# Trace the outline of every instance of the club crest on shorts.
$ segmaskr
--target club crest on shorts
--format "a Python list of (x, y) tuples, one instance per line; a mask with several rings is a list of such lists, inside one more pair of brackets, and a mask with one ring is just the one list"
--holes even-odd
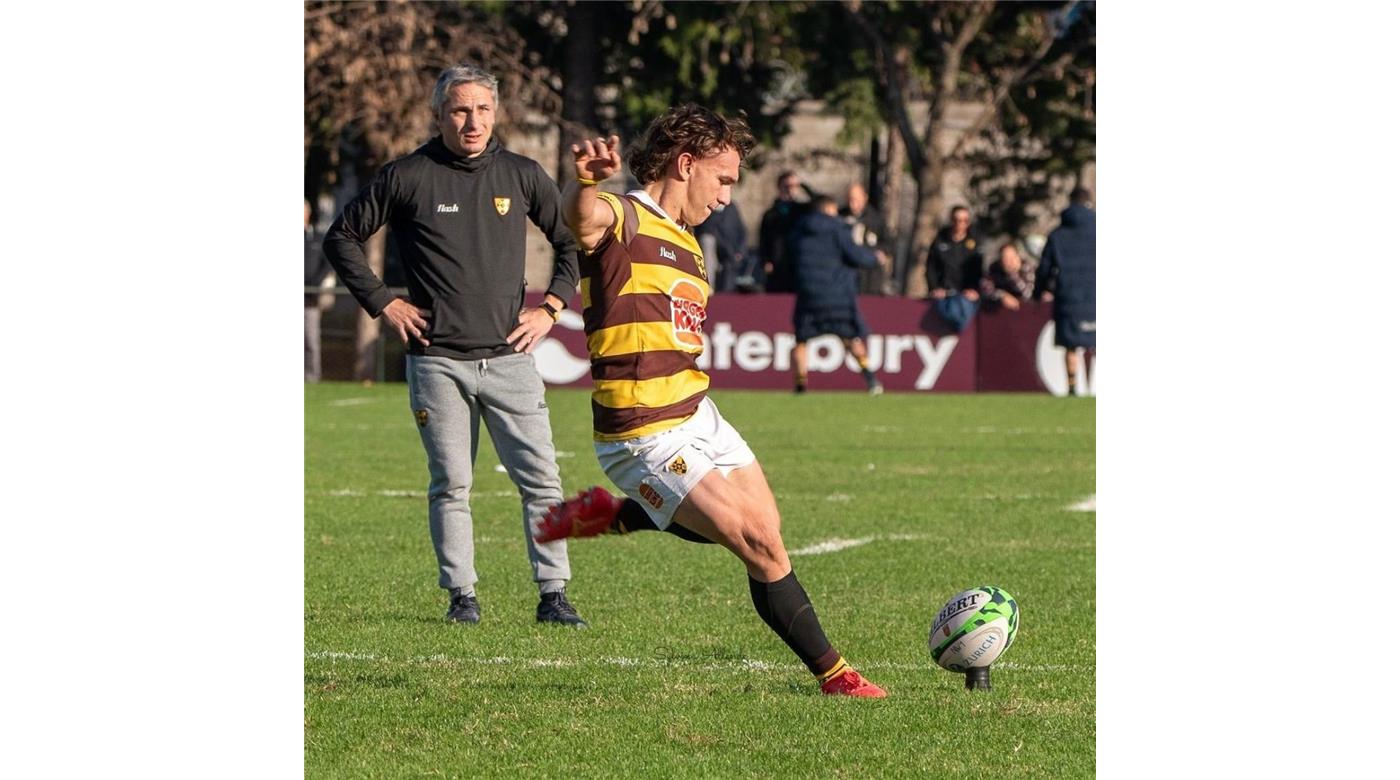
[(655, 509), (661, 509), (664, 502), (660, 494), (648, 483), (642, 482), (639, 487), (639, 492), (646, 501)]
[(414, 416), (417, 423), (420, 427), (424, 427), (427, 425), (429, 416), (428, 410), (424, 409), (416, 409), (414, 412)]
[(668, 469), (672, 472), (678, 475), (684, 475), (688, 469), (686, 462), (682, 456), (678, 456), (668, 465)]
[(496, 197), (494, 200), (495, 207), (499, 215), (504, 216), (509, 212), (511, 204), (511, 198)]

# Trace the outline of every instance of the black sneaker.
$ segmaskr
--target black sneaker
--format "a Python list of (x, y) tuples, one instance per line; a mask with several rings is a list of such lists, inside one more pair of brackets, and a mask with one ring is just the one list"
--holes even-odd
[(568, 601), (563, 591), (542, 593), (536, 614), (537, 622), (544, 623), (552, 623), (572, 627), (587, 628), (588, 624), (579, 615), (575, 609)]
[(446, 620), (450, 622), (475, 624), (480, 622), (480, 606), (475, 596), (459, 595), (452, 597), (449, 609), (446, 614)]

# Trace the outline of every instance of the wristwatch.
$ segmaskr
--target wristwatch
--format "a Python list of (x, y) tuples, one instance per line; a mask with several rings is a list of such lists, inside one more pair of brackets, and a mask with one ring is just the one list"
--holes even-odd
[(537, 307), (545, 311), (551, 317), (553, 321), (557, 322), (560, 316), (560, 311), (553, 306), (548, 301), (544, 301)]

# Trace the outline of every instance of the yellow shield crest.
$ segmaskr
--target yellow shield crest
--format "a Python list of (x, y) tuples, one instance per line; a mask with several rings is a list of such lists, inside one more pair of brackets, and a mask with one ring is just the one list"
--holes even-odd
[(495, 207), (499, 215), (504, 216), (508, 213), (511, 205), (511, 199), (509, 198), (496, 197), (494, 200)]
[(678, 475), (684, 475), (688, 469), (687, 465), (682, 456), (677, 456), (677, 458), (668, 465), (669, 470)]
[(698, 255), (693, 255), (696, 266), (702, 279), (708, 280), (706, 267), (703, 256), (696, 254)]

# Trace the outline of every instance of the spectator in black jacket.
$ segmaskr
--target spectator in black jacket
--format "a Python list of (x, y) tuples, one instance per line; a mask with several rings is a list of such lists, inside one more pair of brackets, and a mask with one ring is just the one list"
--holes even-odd
[(928, 254), (925, 273), (930, 297), (937, 299), (960, 294), (967, 300), (974, 302), (979, 299), (978, 285), (983, 274), (983, 261), (980, 237), (973, 231), (971, 213), (967, 207), (959, 205), (950, 210), (950, 223), (938, 232)]
[(981, 282), (981, 296), (984, 301), (996, 303), (1009, 310), (1019, 310), (1021, 303), (1032, 299), (1035, 288), (1035, 275), (1032, 269), (1024, 263), (1014, 243), (1007, 242), (999, 249), (999, 259), (992, 263)]
[(858, 308), (856, 270), (874, 266), (876, 262), (873, 252), (853, 242), (848, 224), (838, 218), (835, 200), (827, 196), (818, 196), (813, 202), (814, 210), (800, 217), (790, 233), (787, 241), (794, 272), (797, 294), (793, 315), (796, 343), (792, 352), (795, 392), (804, 393), (807, 388), (807, 341), (824, 334), (835, 334), (858, 363), (870, 394), (879, 394), (884, 390), (869, 367), (864, 339), (868, 336), (868, 329)]
[(1054, 302), (1053, 313), (1055, 324), (1055, 345), (1065, 348), (1069, 395), (1077, 395), (1078, 349), (1084, 349), (1087, 373), (1092, 374), (1096, 348), (1095, 275), (1095, 213), (1092, 208), (1092, 196), (1087, 189), (1076, 188), (1071, 195), (1071, 205), (1062, 213), (1060, 226), (1049, 235), (1037, 271), (1036, 286), (1042, 300)]
[[(369, 315), (384, 318), (407, 347), (408, 396), (429, 466), (429, 526), (439, 565), (439, 585), (450, 592), (449, 622), (479, 622), (470, 492), (482, 420), (521, 498), (526, 550), (540, 594), (536, 621), (573, 626), (586, 625), (563, 594), (571, 574), (565, 541), (536, 544), (532, 533), (549, 506), (563, 500), (543, 384), (529, 353), (546, 337), (578, 282), (577, 244), (561, 217), (559, 189), (536, 161), (507, 151), (493, 133), (498, 103), (497, 79), (479, 68), (464, 65), (443, 70), (432, 93), (431, 106), (439, 135), (409, 155), (385, 165), (370, 185), (346, 205), (326, 236), (325, 251), (344, 283)], [(524, 308), (525, 236), (527, 218), (549, 238), (555, 253), (554, 272), (543, 304)], [(385, 223), (400, 251), (410, 298), (396, 298), (368, 266), (363, 245)]]
[(853, 240), (857, 244), (873, 251), (877, 261), (877, 266), (858, 269), (858, 289), (861, 294), (876, 295), (887, 295), (892, 293), (889, 283), (893, 248), (886, 234), (885, 220), (880, 211), (869, 204), (868, 193), (860, 183), (852, 183), (847, 190), (847, 205), (841, 209), (840, 215), (851, 227)]
[(804, 215), (810, 203), (797, 200), (799, 191), (804, 191), (809, 199), (816, 195), (795, 172), (789, 170), (781, 173), (778, 178), (778, 195), (773, 204), (763, 215), (760, 226), (759, 251), (763, 266), (765, 280), (764, 284), (766, 292), (794, 292), (793, 274), (786, 250), (787, 236), (799, 217)]
[(748, 268), (747, 235), (737, 202), (717, 206), (706, 221), (695, 227), (694, 231), (705, 255), (713, 292), (728, 292), (735, 289), (737, 277), (746, 275), (752, 280), (753, 270)]

